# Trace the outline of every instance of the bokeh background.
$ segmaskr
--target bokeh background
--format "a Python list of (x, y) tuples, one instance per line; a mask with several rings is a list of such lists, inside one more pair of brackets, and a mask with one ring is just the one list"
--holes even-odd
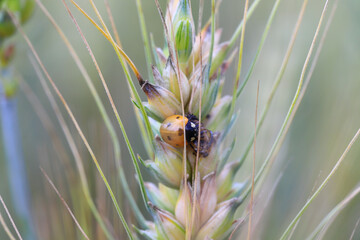
[[(255, 210), (260, 212), (254, 237), (260, 239), (278, 239), (292, 219), (330, 171), (357, 130), (360, 126), (360, 27), (360, 2), (356, 0), (342, 0), (339, 4), (307, 92), (281, 149), (256, 201)], [(96, 226), (81, 195), (74, 164), (65, 167), (52, 147), (49, 137), (24, 92), (20, 91), (17, 95), (22, 141), (30, 190), (34, 223), (39, 233), (39, 239), (76, 239), (76, 228), (53, 191), (40, 172), (39, 166), (43, 167), (78, 216), (80, 221), (88, 226)], [(35, 15), (25, 27), (26, 31), (54, 80), (68, 102), (91, 144), (122, 205), (129, 222), (134, 221), (125, 197), (121, 195), (120, 185), (115, 171), (111, 145), (104, 124), (80, 72), (75, 65), (60, 37), (40, 10), (36, 9)], [(302, 3), (300, 0), (283, 0), (271, 27), (270, 32), (250, 80), (237, 106), (241, 112), (236, 128), (237, 144), (231, 159), (235, 159), (241, 155), (254, 128), (254, 124), (257, 81), (260, 81), (259, 114), (262, 111), (283, 58)], [(318, 0), (309, 2), (288, 66), (263, 127), (258, 137), (256, 162), (257, 170), (268, 153), (286, 114), (296, 89), (300, 74), (325, 1)], [(109, 86), (134, 148), (141, 156), (146, 157), (135, 118), (124, 74), (111, 46), (91, 24), (72, 7), (76, 17), (90, 44)], [(330, 210), (348, 194), (360, 181), (360, 142), (357, 142), (336, 174), (303, 216), (292, 239), (304, 239)], [(123, 0), (109, 0), (124, 49), (143, 75), (147, 76), (146, 64), (135, 1)], [(60, 0), (43, 2), (74, 45), (99, 91), (115, 126), (116, 122), (94, 66), (78, 33)], [(90, 158), (70, 120), (66, 117), (81, 151), (94, 198), (102, 213), (107, 216), (119, 239), (124, 239), (124, 232), (114, 209)], [(26, 81), (40, 100), (52, 120), (69, 156), (70, 152), (54, 114), (28, 58), (29, 50), (22, 38), (17, 36), (10, 40), (15, 42), (17, 47), (15, 67), (19, 77)], [(247, 71), (256, 51), (274, 0), (261, 2), (247, 25), (244, 52), (243, 77)], [(360, 216), (360, 197), (356, 197), (338, 216), (323, 239), (349, 239)], [(222, 41), (229, 39), (242, 17), (244, 1), (226, 0), (221, 5), (217, 23), (223, 30)], [(158, 46), (163, 46), (163, 34), (161, 22), (154, 1), (142, 1), (148, 31), (152, 33)], [(0, 192), (12, 213), (14, 212), (8, 181), (8, 175), (2, 142), (0, 138)], [(141, 203), (131, 161), (118, 127), (116, 127), (121, 142), (123, 164), (133, 191)], [(251, 157), (248, 158), (236, 178), (246, 181), (251, 175)], [(230, 94), (235, 72), (232, 66), (226, 76), (225, 93)], [(210, 1), (205, 1), (204, 22), (210, 15)], [(102, 13), (107, 15), (102, 0), (95, 1)], [(93, 227), (93, 240), (104, 237)], [(193, 1), (194, 18), (197, 19), (198, 1)], [(92, 13), (87, 1), (78, 1), (86, 10)], [(7, 239), (4, 231), (0, 227), (0, 239)], [(68, 180), (69, 171), (76, 175), (72, 180)], [(359, 226), (354, 239), (360, 238)], [(332, 0), (327, 15), (328, 17), (334, 1)], [(238, 231), (246, 233), (245, 225)], [(143, 171), (147, 180), (153, 179)]]

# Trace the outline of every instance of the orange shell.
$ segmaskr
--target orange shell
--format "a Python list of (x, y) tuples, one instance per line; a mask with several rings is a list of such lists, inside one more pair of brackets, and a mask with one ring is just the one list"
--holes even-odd
[[(174, 115), (165, 119), (160, 128), (160, 134), (163, 140), (167, 143), (174, 147), (183, 147), (184, 145), (184, 124), (186, 125), (189, 119), (180, 115)], [(183, 120), (185, 120), (185, 124), (184, 122)]]

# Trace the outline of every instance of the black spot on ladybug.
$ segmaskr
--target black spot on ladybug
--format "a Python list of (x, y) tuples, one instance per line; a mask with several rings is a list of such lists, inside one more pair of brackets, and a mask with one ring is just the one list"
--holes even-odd
[(180, 116), (177, 116), (176, 119), (180, 119)]
[(167, 138), (170, 142), (171, 141), (171, 137), (169, 136), (167, 136)]
[(170, 127), (171, 125), (171, 123), (168, 123), (166, 127)]
[(180, 128), (178, 130), (178, 136), (182, 136), (183, 134), (183, 130), (184, 129)]

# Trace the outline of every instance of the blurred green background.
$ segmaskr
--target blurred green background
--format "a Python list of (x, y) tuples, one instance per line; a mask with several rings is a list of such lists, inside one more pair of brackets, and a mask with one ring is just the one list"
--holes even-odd
[[(309, 197), (330, 171), (357, 130), (360, 126), (360, 2), (356, 0), (340, 1), (309, 87), (275, 163), (264, 183), (254, 209), (261, 211), (254, 237), (260, 239), (278, 239), (287, 226)], [(25, 29), (51, 75), (69, 104), (94, 149), (105, 172), (112, 182), (112, 186), (120, 196), (120, 185), (115, 175), (111, 145), (102, 120), (85, 83), (61, 39), (41, 11), (37, 8), (35, 14)], [(44, 239), (57, 230), (60, 234), (55, 239), (63, 239), (66, 234), (60, 229), (76, 228), (66, 215), (58, 218), (68, 219), (55, 228), (46, 222), (47, 216), (56, 213), (56, 207), (63, 207), (42, 176), (38, 166), (43, 167), (65, 196), (70, 195), (70, 183), (64, 180), (67, 167), (63, 165), (51, 146), (49, 137), (23, 92), (19, 92), (18, 101), (21, 131), (36, 228)], [(260, 81), (259, 114), (262, 111), (283, 58), (302, 3), (300, 0), (283, 0), (280, 6), (253, 74), (237, 106), (241, 111), (237, 126), (237, 144), (232, 159), (241, 155), (254, 128), (254, 121), (257, 81)], [(288, 67), (267, 118), (258, 137), (256, 166), (260, 167), (276, 137), (294, 95), (303, 65), (325, 1), (309, 1)], [(71, 6), (99, 63), (136, 152), (145, 157), (145, 152), (136, 123), (131, 101), (123, 71), (111, 46), (92, 25)], [(330, 210), (348, 194), (360, 181), (360, 142), (357, 142), (336, 174), (303, 216), (292, 239), (304, 239)], [(124, 49), (145, 77), (147, 71), (135, 1), (123, 0), (114, 0), (110, 3)], [(49, 1), (44, 3), (74, 45), (99, 91), (114, 123), (115, 119), (96, 71), (83, 43), (61, 1)], [(19, 35), (12, 39), (18, 45), (15, 63), (16, 70), (38, 96), (56, 127), (58, 135), (66, 144), (50, 105), (28, 59), (28, 47)], [(274, 1), (263, 0), (246, 26), (243, 77), (247, 71), (256, 51)], [(95, 200), (109, 216), (109, 220), (119, 235), (124, 234), (108, 196), (81, 141), (70, 120), (66, 117), (83, 156), (88, 178), (92, 184)], [(351, 234), (360, 215), (360, 197), (356, 197), (340, 214), (323, 239), (348, 239)], [(227, 0), (222, 2), (217, 23), (223, 30), (222, 41), (229, 39), (242, 17), (244, 1)], [(153, 33), (157, 46), (163, 46), (162, 26), (154, 1), (142, 1), (148, 31)], [(0, 193), (12, 211), (4, 151), (1, 138), (0, 143)], [(133, 168), (119, 129), (116, 126), (121, 142), (123, 164), (135, 195), (138, 194)], [(238, 179), (248, 179), (251, 175), (251, 156), (238, 174)], [(235, 72), (233, 66), (228, 72), (226, 78), (225, 93), (230, 94)], [(127, 207), (128, 203), (121, 198), (123, 208), (131, 222), (132, 216)], [(204, 22), (210, 15), (209, 1), (205, 1)], [(102, 13), (106, 15), (103, 0), (96, 1)], [(194, 19), (197, 19), (198, 2), (193, 0)], [(69, 200), (71, 206), (80, 214), (82, 207)], [(92, 13), (87, 1), (78, 1), (86, 10)], [(0, 227), (0, 239), (6, 239), (4, 231)], [(359, 227), (353, 239), (360, 239)], [(328, 16), (334, 1), (330, 1)], [(279, 174), (280, 180), (272, 192)], [(145, 174), (148, 181), (152, 178)], [(164, 8), (165, 1), (161, 1)]]

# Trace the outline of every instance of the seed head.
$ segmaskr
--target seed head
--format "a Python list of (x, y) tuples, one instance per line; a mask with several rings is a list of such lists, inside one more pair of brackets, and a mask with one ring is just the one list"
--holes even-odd
[[(215, 30), (214, 35), (214, 45), (211, 44), (212, 35), (210, 22), (205, 25), (199, 35), (195, 37), (193, 18), (191, 11), (190, 0), (170, 0), (168, 6), (165, 19), (165, 32), (168, 43), (164, 49), (156, 48), (156, 67), (152, 65), (152, 73), (154, 77), (154, 85), (144, 81), (142, 88), (146, 94), (148, 99), (147, 109), (153, 131), (158, 132), (162, 126), (169, 123), (165, 119), (173, 115), (182, 115), (181, 101), (183, 99), (184, 113), (187, 117), (192, 116), (199, 118), (201, 108), (201, 120), (197, 123), (202, 126), (198, 131), (200, 138), (196, 140), (190, 138), (183, 142), (186, 149), (186, 156), (182, 156), (182, 149), (173, 147), (163, 141), (168, 137), (175, 142), (175, 138), (163, 134), (164, 139), (156, 137), (154, 142), (155, 148), (155, 156), (153, 161), (147, 161), (148, 165), (155, 173), (162, 184), (158, 185), (147, 183), (146, 187), (149, 194), (149, 198), (156, 207), (153, 206), (156, 230), (149, 230), (144, 234), (151, 239), (185, 239), (185, 235), (193, 239), (222, 239), (231, 229), (236, 208), (240, 205), (237, 197), (244, 189), (245, 183), (237, 184), (233, 182), (235, 173), (240, 163), (217, 166), (226, 162), (233, 148), (228, 146), (230, 141), (223, 141), (233, 123), (228, 122), (232, 100), (231, 96), (222, 96), (221, 91), (225, 72), (234, 58), (235, 52), (228, 58), (229, 42), (220, 43), (221, 29)], [(186, 161), (186, 168), (188, 172), (184, 173), (184, 161)], [(199, 149), (199, 157), (197, 158), (196, 149)], [(207, 65), (211, 56), (211, 66)]]

